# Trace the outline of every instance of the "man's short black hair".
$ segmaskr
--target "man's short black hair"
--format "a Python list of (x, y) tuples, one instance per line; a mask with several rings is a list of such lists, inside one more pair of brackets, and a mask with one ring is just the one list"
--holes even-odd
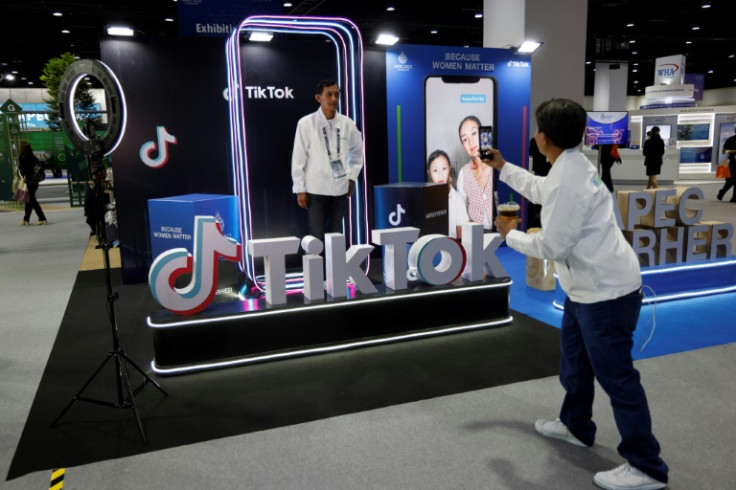
[(547, 136), (555, 146), (564, 149), (574, 148), (581, 143), (585, 129), (587, 118), (586, 112), (582, 106), (576, 102), (568, 99), (554, 98), (540, 104), (535, 112), (538, 130)]
[(316, 95), (321, 95), (325, 87), (329, 87), (335, 85), (337, 85), (337, 82), (333, 79), (322, 79), (318, 84), (316, 90)]

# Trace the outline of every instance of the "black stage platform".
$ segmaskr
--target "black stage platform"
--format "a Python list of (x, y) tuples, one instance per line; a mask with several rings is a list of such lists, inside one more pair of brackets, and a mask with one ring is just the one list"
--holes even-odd
[[(157, 379), (170, 396), (164, 398), (151, 386), (146, 386), (136, 397), (150, 444), (142, 445), (134, 417), (129, 411), (76, 402), (54, 430), (49, 427), (111, 347), (105, 296), (104, 271), (86, 271), (79, 274), (7, 477), (12, 479), (34, 471), (63, 468), (154, 451), (234, 435), (253, 432), (451, 394), (551, 376), (558, 373), (559, 351), (559, 330), (512, 310), (513, 322), (502, 328), (484, 329), (330, 353)], [(151, 296), (147, 284), (121, 285), (120, 270), (113, 270), (113, 284), (120, 297), (116, 304), (121, 344), (134, 361), (145, 369), (154, 358), (154, 342), (145, 318), (161, 309)], [(114, 373), (103, 372), (88, 389), (88, 396), (115, 399)], [(451, 310), (471, 310), (482, 316), (489, 306), (488, 301), (454, 301)], [(391, 324), (393, 319), (369, 316), (358, 320), (372, 324)], [(421, 319), (431, 299), (414, 307), (412, 312)]]

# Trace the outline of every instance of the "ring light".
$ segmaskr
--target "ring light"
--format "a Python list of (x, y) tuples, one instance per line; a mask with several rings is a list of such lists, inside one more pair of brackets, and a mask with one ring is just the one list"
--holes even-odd
[[(68, 67), (63, 76), (58, 90), (61, 124), (73, 145), (87, 154), (93, 154), (99, 152), (103, 155), (108, 155), (117, 147), (121, 140), (125, 129), (126, 121), (126, 112), (124, 94), (121, 86), (114, 74), (105, 64), (97, 60), (83, 59), (74, 62)], [(82, 133), (77, 123), (74, 107), (74, 97), (77, 86), (82, 79), (88, 75), (97, 79), (102, 85), (109, 102), (108, 112), (108, 129), (104, 137), (92, 140)]]

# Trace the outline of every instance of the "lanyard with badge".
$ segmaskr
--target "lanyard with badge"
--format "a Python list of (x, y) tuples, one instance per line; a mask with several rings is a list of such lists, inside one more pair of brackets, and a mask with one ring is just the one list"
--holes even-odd
[(333, 160), (326, 129), (323, 125), (322, 130), (324, 138), (329, 161), (332, 169), (334, 180), (339, 180), (346, 177), (345, 168), (340, 157), (340, 128), (335, 128), (337, 143), (337, 157)]

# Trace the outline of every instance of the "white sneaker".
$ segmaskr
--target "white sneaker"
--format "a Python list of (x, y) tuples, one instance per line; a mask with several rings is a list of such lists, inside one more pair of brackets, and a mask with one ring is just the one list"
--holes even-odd
[(600, 487), (609, 490), (654, 490), (666, 488), (667, 484), (659, 481), (649, 476), (627, 463), (609, 471), (596, 473), (594, 477), (594, 483)]
[(569, 432), (568, 428), (558, 419), (553, 421), (549, 421), (542, 419), (536, 421), (535, 428), (538, 433), (546, 437), (560, 439), (580, 447), (591, 447), (582, 442)]

